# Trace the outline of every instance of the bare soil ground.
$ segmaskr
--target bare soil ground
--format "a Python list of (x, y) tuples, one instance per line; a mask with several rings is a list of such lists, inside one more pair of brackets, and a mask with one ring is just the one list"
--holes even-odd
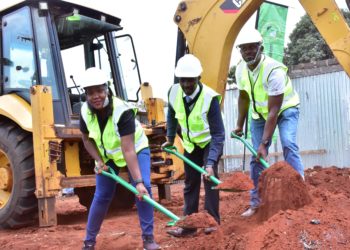
[[(273, 214), (268, 214), (268, 219), (262, 221), (258, 214), (248, 219), (239, 216), (247, 207), (249, 203), (249, 192), (234, 193), (220, 192), (220, 202), (221, 224), (218, 231), (209, 235), (204, 234), (203, 229), (199, 229), (196, 236), (179, 239), (166, 235), (168, 218), (159, 212), (155, 212), (155, 236), (158, 243), (165, 249), (245, 249), (249, 250), (253, 249), (350, 249), (350, 168), (341, 169), (336, 167), (321, 168), (317, 166), (306, 171), (305, 189), (311, 198), (311, 202), (299, 208), (283, 210), (283, 206)], [(74, 196), (65, 198), (61, 197), (57, 199), (58, 227), (40, 228), (36, 226), (17, 230), (0, 230), (0, 249), (81, 249), (87, 217), (87, 210), (78, 203), (78, 198)], [(136, 208), (126, 211), (111, 211), (105, 220), (97, 240), (97, 249), (142, 249), (141, 237)], [(163, 205), (176, 214), (182, 215), (183, 200), (182, 193), (183, 184), (172, 185), (172, 201), (164, 201)], [(279, 196), (288, 198), (294, 190), (282, 188), (284, 183), (277, 182), (284, 191)], [(201, 196), (200, 211), (203, 211), (203, 199), (204, 193), (202, 189)], [(222, 180), (229, 178), (230, 174), (222, 175)], [(156, 187), (152, 192), (157, 193)]]

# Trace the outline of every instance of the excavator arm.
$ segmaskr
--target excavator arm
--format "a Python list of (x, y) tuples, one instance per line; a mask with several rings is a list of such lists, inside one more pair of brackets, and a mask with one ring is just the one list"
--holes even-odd
[(350, 78), (350, 30), (345, 19), (342, 14), (334, 0), (319, 0), (315, 1), (311, 0), (300, 0), (300, 2), (308, 15), (309, 15), (312, 21), (332, 51), (335, 57), (343, 68), (346, 73)]
[[(185, 0), (179, 4), (174, 17), (175, 22), (181, 31), (186, 41), (189, 52), (195, 55), (201, 60), (203, 69), (202, 81), (222, 95), (224, 95), (232, 50), (236, 37), (245, 23), (260, 6), (264, 0), (248, 0), (244, 1), (236, 0)], [(339, 62), (350, 77), (349, 34), (350, 36), (349, 28), (334, 0), (299, 0), (302, 5), (321, 34)]]
[(174, 20), (184, 35), (190, 52), (200, 59), (203, 68), (202, 81), (220, 94), (224, 95), (231, 55), (234, 42), (242, 26), (259, 7), (263, 2), (263, 0), (247, 0), (241, 6), (240, 1), (232, 0), (225, 1), (221, 0), (187, 0), (180, 3), (175, 15)]

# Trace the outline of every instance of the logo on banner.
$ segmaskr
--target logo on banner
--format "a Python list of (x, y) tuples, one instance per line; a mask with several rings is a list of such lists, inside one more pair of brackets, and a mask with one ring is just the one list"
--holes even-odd
[(266, 39), (271, 42), (273, 42), (277, 40), (281, 33), (280, 27), (276, 23), (272, 22), (268, 22), (264, 24), (263, 24), (261, 29), (261, 33), (262, 33), (264, 37), (264, 41)]

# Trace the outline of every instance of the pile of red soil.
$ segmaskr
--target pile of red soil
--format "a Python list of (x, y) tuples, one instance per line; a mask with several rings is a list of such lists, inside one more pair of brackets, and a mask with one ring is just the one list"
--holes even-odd
[[(203, 228), (199, 228), (196, 235), (182, 238), (173, 237), (167, 234), (169, 218), (155, 209), (154, 216), (154, 234), (156, 242), (161, 245), (164, 250), (224, 250), (229, 249), (241, 250), (310, 249), (329, 249), (346, 250), (350, 249), (350, 165), (349, 168), (317, 167), (305, 171), (305, 183), (313, 202), (296, 210), (290, 209), (278, 212), (264, 222), (258, 221), (258, 213), (249, 218), (244, 218), (240, 215), (248, 208), (250, 197), (249, 192), (220, 192), (220, 212), (221, 222), (218, 230), (206, 235)], [(87, 212), (85, 207), (80, 206), (78, 197), (61, 197), (56, 200), (56, 210), (58, 214), (58, 226), (38, 228), (38, 225), (16, 230), (0, 230), (0, 250), (16, 249), (39, 250), (43, 249), (58, 250), (72, 250), (81, 249), (85, 235)], [(111, 250), (128, 250), (143, 249), (138, 215), (136, 207), (122, 211), (110, 211), (103, 223), (101, 230), (97, 238), (96, 249)], [(178, 215), (183, 214), (183, 182), (171, 185), (171, 201), (164, 203), (169, 210)], [(199, 211), (204, 211), (204, 184), (200, 191)], [(158, 200), (157, 186), (152, 186), (154, 199)], [(222, 181), (230, 177), (231, 173), (220, 174)], [(291, 194), (285, 193), (285, 199), (290, 199)], [(299, 192), (295, 189), (288, 192)]]
[(241, 172), (234, 172), (233, 174), (226, 179), (225, 180), (225, 181), (216, 186), (217, 189), (230, 190), (243, 191), (247, 191), (253, 189), (254, 187), (253, 183), (249, 176)]
[(311, 169), (305, 170), (306, 182), (310, 183), (311, 185), (315, 187), (327, 189), (327, 190), (336, 194), (343, 193), (350, 199), (350, 168), (339, 168), (334, 166), (327, 168), (323, 168), (320, 166), (316, 166)]
[(218, 224), (213, 217), (206, 212), (200, 212), (198, 213), (194, 213), (185, 217), (185, 218), (177, 222), (176, 225), (183, 228), (201, 228), (216, 227), (219, 225)]
[(274, 164), (262, 173), (259, 179), (259, 192), (261, 200), (261, 204), (258, 211), (258, 220), (262, 221), (266, 220), (281, 210), (284, 211), (288, 209), (296, 210), (308, 204), (312, 201), (305, 183), (300, 175), (285, 161), (281, 161)]

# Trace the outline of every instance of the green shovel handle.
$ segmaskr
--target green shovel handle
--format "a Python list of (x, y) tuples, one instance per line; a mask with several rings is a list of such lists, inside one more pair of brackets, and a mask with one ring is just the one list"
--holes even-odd
[[(257, 153), (254, 149), (252, 145), (251, 145), (243, 138), (237, 135), (233, 132), (231, 134), (231, 138), (234, 138), (240, 140), (251, 152), (255, 157), (257, 157)], [(268, 168), (269, 166), (269, 165), (264, 159), (260, 157), (259, 160), (261, 164), (262, 164), (264, 168)]]
[[(155, 201), (147, 195), (143, 194), (145, 195), (142, 195), (142, 200), (143, 200), (170, 218), (176, 223), (176, 221), (180, 220), (180, 218), (164, 207)], [(105, 171), (102, 171), (102, 175), (109, 177), (113, 179), (120, 184), (136, 195), (139, 195), (139, 193), (137, 189), (126, 181), (117, 175), (116, 175), (114, 170), (113, 169), (109, 167), (109, 172)]]
[[(196, 164), (178, 152), (177, 148), (174, 146), (166, 146), (168, 147), (164, 147), (163, 150), (168, 153), (176, 155), (179, 158), (188, 164), (193, 168), (202, 174), (203, 174), (207, 175), (208, 173), (206, 170), (200, 167)], [(222, 182), (214, 176), (211, 175), (209, 178), (216, 186)]]

